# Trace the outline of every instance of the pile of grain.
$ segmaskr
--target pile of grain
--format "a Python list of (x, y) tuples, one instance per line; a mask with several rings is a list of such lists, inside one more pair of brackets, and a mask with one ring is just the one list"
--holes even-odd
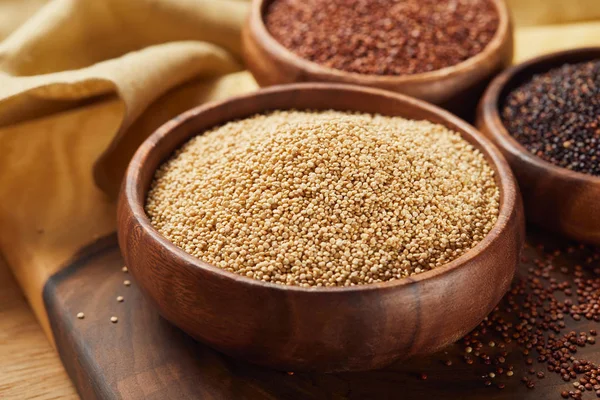
[(535, 75), (509, 93), (502, 107), (502, 117), (503, 123), (510, 134), (533, 154), (557, 166), (571, 170), (600, 177), (600, 60), (575, 64), (566, 64), (546, 72)]
[(400, 75), (424, 73), (455, 65), (480, 53), (492, 40), (499, 26), (499, 16), (493, 1), (489, 0), (275, 0), (268, 6), (264, 22), (271, 35), (286, 48), (303, 58), (328, 67), (355, 73), (374, 75)]
[(496, 221), (499, 207), (499, 192), (491, 169), (483, 155), (457, 134), (440, 125), (395, 117), (327, 111), (323, 112), (280, 111), (228, 123), (191, 139), (158, 169), (147, 198), (146, 209), (153, 227), (184, 251), (220, 268), (263, 281), (300, 286), (346, 286), (386, 281), (405, 277), (434, 268), (457, 258), (484, 238)]

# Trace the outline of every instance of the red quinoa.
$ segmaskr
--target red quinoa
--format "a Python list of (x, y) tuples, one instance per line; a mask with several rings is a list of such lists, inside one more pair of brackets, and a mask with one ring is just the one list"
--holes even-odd
[(499, 16), (492, 0), (276, 0), (268, 7), (265, 18), (267, 28), (271, 35), (284, 46), (301, 57), (328, 67), (355, 73), (377, 75), (401, 75), (422, 73), (455, 65), (481, 52), (492, 39), (499, 26)]

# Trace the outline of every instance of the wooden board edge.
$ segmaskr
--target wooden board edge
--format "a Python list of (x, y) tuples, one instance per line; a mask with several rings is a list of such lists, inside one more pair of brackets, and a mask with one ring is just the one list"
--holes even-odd
[(61, 283), (72, 277), (80, 270), (86, 266), (87, 262), (96, 256), (116, 245), (117, 241), (116, 232), (98, 239), (82, 248), (56, 273), (49, 278), (44, 285), (42, 295), (44, 304), (50, 323), (51, 329), (61, 361), (81, 398), (86, 399), (95, 399), (118, 398), (117, 394), (107, 385), (94, 379), (90, 372), (100, 366), (94, 366), (95, 362), (93, 354), (85, 350), (85, 344), (81, 338), (74, 335), (74, 331), (70, 325), (71, 319), (60, 317), (61, 309), (59, 305), (60, 298), (56, 295), (61, 289)]

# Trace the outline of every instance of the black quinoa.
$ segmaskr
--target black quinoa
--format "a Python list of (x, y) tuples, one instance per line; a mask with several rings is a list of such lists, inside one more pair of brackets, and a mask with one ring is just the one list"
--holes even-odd
[(501, 108), (501, 114), (504, 125), (511, 135), (529, 150), (533, 154), (551, 163), (563, 168), (600, 177), (600, 60), (575, 64), (568, 64), (534, 76), (508, 94)]

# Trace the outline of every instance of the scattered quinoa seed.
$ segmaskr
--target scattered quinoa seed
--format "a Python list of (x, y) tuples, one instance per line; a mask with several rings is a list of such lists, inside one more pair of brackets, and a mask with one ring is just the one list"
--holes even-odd
[[(585, 392), (600, 390), (600, 364), (582, 357), (578, 350), (590, 346), (595, 346), (595, 330), (583, 331), (567, 330), (565, 320), (570, 317), (573, 321), (582, 320), (600, 322), (600, 251), (598, 247), (568, 244), (559, 246), (555, 242), (538, 239), (535, 234), (533, 240), (525, 245), (521, 266), (511, 288), (500, 303), (480, 324), (457, 344), (458, 348), (472, 347), (474, 356), (479, 358), (482, 364), (487, 365), (493, 360), (496, 376), (500, 375), (506, 361), (516, 355), (526, 367), (521, 381), (528, 389), (533, 389), (538, 381), (548, 379), (560, 379), (571, 384), (575, 390), (558, 392), (564, 398), (582, 399)], [(536, 360), (557, 377), (548, 376), (546, 372), (532, 367)], [(484, 343), (488, 343), (493, 339), (497, 347), (488, 349), (491, 354), (483, 353)], [(514, 366), (510, 364), (506, 366), (506, 377), (514, 375)], [(500, 343), (514, 344), (502, 351)], [(489, 379), (489, 375), (483, 375), (482, 380)], [(544, 242), (551, 249), (544, 249)], [(566, 261), (570, 267), (564, 266)]]
[(131, 281), (129, 280), (124, 280), (123, 284), (126, 286), (130, 286), (131, 285)]
[(124, 297), (122, 296), (117, 296), (116, 300), (118, 301), (116, 302), (122, 302), (124, 301)]
[(110, 319), (110, 320), (112, 323), (116, 323), (118, 322), (118, 318), (116, 316), (112, 316)]
[(79, 312), (77, 315), (77, 318), (80, 319), (84, 319), (85, 316), (83, 312)]
[(127, 273), (128, 271), (128, 270), (127, 266), (123, 266), (122, 268), (122, 272)]
[(532, 389), (534, 389), (535, 385), (535, 382), (533, 381), (528, 381), (526, 384), (527, 388)]
[(544, 372), (540, 371), (538, 373), (537, 371), (537, 376), (539, 379), (543, 379), (545, 376)]
[(400, 279), (432, 269), (456, 259), (483, 239), (496, 223), (499, 207), (499, 190), (495, 183), (494, 172), (482, 154), (455, 132), (433, 123), (386, 116), (340, 112), (278, 111), (227, 123), (191, 139), (158, 169), (148, 194), (145, 208), (153, 226), (168, 239), (186, 252), (218, 267), (250, 278), (279, 284), (303, 286), (352, 286)]

